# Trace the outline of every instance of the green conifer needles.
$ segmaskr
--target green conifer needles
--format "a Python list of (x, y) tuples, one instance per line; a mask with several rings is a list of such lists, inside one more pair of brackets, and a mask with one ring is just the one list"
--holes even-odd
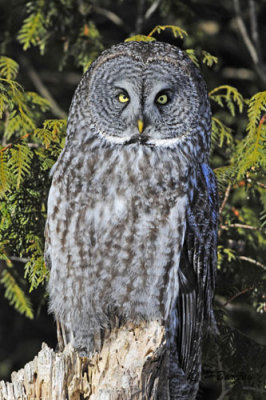
[(12, 257), (24, 263), (25, 276), (30, 284), (29, 291), (36, 288), (47, 280), (48, 272), (44, 264), (43, 253), (43, 234), (45, 218), (45, 204), (49, 183), (47, 175), (50, 169), (59, 155), (64, 145), (66, 125), (66, 120), (43, 119), (50, 106), (48, 101), (34, 92), (26, 92), (16, 79), (19, 69), (18, 64), (11, 58), (0, 56), (0, 137), (2, 141), (0, 148), (0, 248), (0, 282), (5, 288), (4, 295), (15, 309), (33, 319), (33, 313), (30, 301), (26, 294), (27, 281), (22, 278), (13, 264)]
[(248, 135), (237, 145), (237, 159), (238, 172), (237, 176), (239, 180), (245, 173), (251, 169), (254, 171), (258, 168), (265, 168), (266, 164), (266, 113), (265, 115), (266, 107), (266, 91), (263, 92), (259, 92), (250, 98), (248, 105), (248, 121), (246, 130)]

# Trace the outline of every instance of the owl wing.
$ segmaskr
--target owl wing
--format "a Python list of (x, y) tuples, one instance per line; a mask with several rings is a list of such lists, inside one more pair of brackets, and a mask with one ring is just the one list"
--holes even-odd
[(217, 216), (218, 202), (215, 177), (213, 172), (207, 164), (202, 164), (198, 167), (197, 176), (197, 182), (193, 197), (190, 202), (187, 214), (187, 224), (184, 245), (182, 250), (179, 273), (179, 278), (180, 290), (177, 305), (178, 320), (177, 347), (180, 365), (186, 375), (188, 380), (194, 382), (199, 380), (201, 367), (201, 341), (203, 334), (203, 327), (206, 326), (216, 328), (212, 305), (215, 282), (217, 254), (216, 256), (217, 242)]

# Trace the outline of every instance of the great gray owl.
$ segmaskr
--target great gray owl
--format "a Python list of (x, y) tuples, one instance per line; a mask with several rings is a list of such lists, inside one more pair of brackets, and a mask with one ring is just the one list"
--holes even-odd
[(95, 349), (94, 336), (104, 327), (108, 327), (114, 315), (122, 321), (161, 320), (167, 327), (174, 368), (170, 371), (172, 400), (178, 398), (178, 380), (174, 377), (183, 375), (187, 383), (188, 399), (193, 399), (197, 390), (200, 373), (201, 343), (204, 322), (210, 325), (214, 321), (212, 307), (216, 262), (217, 206), (215, 177), (208, 163), (211, 128), (210, 108), (205, 83), (198, 69), (184, 52), (172, 45), (156, 42), (129, 42), (114, 46), (100, 55), (84, 75), (74, 95), (69, 114), (66, 144), (53, 170), (53, 179), (48, 201), (48, 213), (46, 229), (46, 262), (51, 268), (49, 285), (50, 309), (65, 327), (67, 338), (77, 349), (89, 353)]

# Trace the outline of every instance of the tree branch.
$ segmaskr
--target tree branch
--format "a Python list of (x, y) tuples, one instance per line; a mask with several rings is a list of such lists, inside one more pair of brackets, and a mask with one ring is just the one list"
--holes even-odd
[(135, 28), (135, 32), (138, 34), (142, 32), (144, 20), (144, 10), (145, 0), (138, 0), (137, 12), (137, 16)]
[(262, 188), (266, 189), (266, 185), (260, 182), (256, 182), (258, 186), (262, 187)]
[(223, 78), (230, 79), (249, 80), (253, 80), (256, 75), (255, 72), (250, 69), (244, 68), (225, 67), (222, 71)]
[(116, 14), (113, 12), (109, 10), (101, 8), (102, 7), (93, 6), (92, 10), (96, 13), (103, 16), (111, 21), (111, 22), (120, 27), (125, 27), (124, 21)]
[(14, 146), (18, 143), (19, 143), (20, 140), (23, 140), (27, 138), (34, 133), (32, 132), (30, 133), (28, 133), (18, 138), (12, 143), (7, 144), (6, 146), (0, 149), (0, 153), (3, 152), (4, 152), (10, 148)]
[(265, 390), (263, 389), (258, 388), (254, 387), (247, 386), (243, 386), (242, 388), (243, 390), (256, 392), (261, 394), (265, 394)]
[(51, 111), (55, 116), (59, 118), (64, 119), (68, 116), (67, 115), (64, 110), (62, 110), (47, 88), (43, 83), (39, 76), (27, 58), (21, 55), (20, 59), (21, 63), (25, 68), (31, 80), (38, 91), (42, 96), (50, 102), (51, 107)]
[(238, 297), (244, 294), (249, 291), (254, 289), (254, 286), (253, 286), (249, 288), (247, 288), (239, 292), (224, 303), (223, 306), (225, 307), (233, 301)]
[(260, 59), (257, 50), (249, 36), (247, 29), (241, 14), (240, 5), (239, 0), (233, 0), (236, 16), (236, 21), (240, 34), (254, 64), (257, 72), (259, 76), (262, 80), (264, 83), (266, 80), (266, 75), (263, 68), (260, 64)]
[(260, 52), (260, 43), (258, 30), (257, 17), (256, 12), (256, 8), (254, 0), (249, 0), (249, 10), (250, 22), (251, 32), (251, 36), (256, 48), (259, 59), (261, 59)]
[(257, 227), (249, 225), (236, 223), (233, 223), (229, 225), (220, 225), (220, 229), (227, 230), (232, 227), (235, 228), (247, 229), (257, 231), (265, 231), (266, 229), (264, 228)]
[(240, 7), (239, 0), (233, 0), (234, 2), (234, 6), (236, 14), (236, 22), (238, 26), (239, 31), (246, 46), (249, 52), (253, 62), (257, 65), (259, 62), (259, 58), (256, 50), (249, 36), (246, 26), (242, 17)]
[(18, 262), (26, 264), (30, 259), (31, 258), (25, 258), (21, 257), (11, 256), (10, 259), (12, 261)]
[(156, 2), (155, 0), (147, 10), (145, 13), (144, 18), (147, 21), (157, 9), (159, 6), (161, 2), (161, 0), (156, 0)]
[(220, 208), (219, 211), (220, 217), (221, 215), (223, 210), (228, 200), (229, 195), (231, 190), (232, 185), (230, 183), (227, 187), (227, 189), (226, 189), (224, 198)]
[(265, 270), (266, 270), (266, 266), (265, 265), (261, 263), (256, 260), (253, 259), (249, 257), (243, 256), (238, 256), (238, 258), (244, 261), (246, 261), (253, 264), (258, 266)]

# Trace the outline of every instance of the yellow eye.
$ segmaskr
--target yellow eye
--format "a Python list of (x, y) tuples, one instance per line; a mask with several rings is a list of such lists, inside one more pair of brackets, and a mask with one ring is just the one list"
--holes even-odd
[(168, 103), (169, 99), (167, 95), (165, 94), (161, 94), (156, 98), (156, 102), (161, 105), (164, 105)]
[(123, 103), (127, 103), (129, 101), (129, 97), (124, 93), (120, 93), (118, 97), (119, 102)]

